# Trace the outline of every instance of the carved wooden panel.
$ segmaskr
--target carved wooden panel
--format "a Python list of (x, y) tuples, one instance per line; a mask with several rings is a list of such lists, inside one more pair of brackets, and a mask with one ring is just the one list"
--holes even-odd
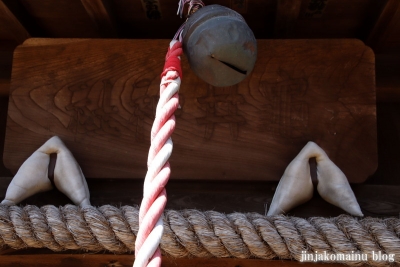
[[(177, 127), (173, 136), (174, 148), (171, 160), (173, 179), (279, 180), (287, 165), (308, 141), (312, 140), (322, 147), (352, 182), (362, 182), (375, 171), (377, 164), (374, 60), (373, 52), (358, 40), (258, 40), (258, 60), (252, 74), (238, 85), (220, 88), (209, 86), (194, 75), (183, 56), (183, 81), (180, 92), (181, 109), (177, 113)], [(25, 159), (46, 140), (53, 135), (59, 135), (75, 155), (86, 176), (112, 178), (143, 178), (145, 174), (150, 131), (158, 98), (159, 81), (169, 40), (112, 40), (30, 39), (16, 49), (14, 57), (4, 157), (6, 166), (15, 172)]]

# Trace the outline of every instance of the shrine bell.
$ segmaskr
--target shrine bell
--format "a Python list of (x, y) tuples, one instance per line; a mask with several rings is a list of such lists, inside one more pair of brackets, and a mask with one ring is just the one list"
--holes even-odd
[(191, 68), (196, 74), (199, 77), (209, 84), (218, 87), (222, 87), (231, 86), (240, 82), (246, 78), (252, 70), (256, 61), (257, 55), (257, 43), (253, 33), (246, 23), (243, 17), (238, 13), (226, 7), (218, 5), (209, 5), (201, 8), (189, 17), (182, 33), (183, 47)]

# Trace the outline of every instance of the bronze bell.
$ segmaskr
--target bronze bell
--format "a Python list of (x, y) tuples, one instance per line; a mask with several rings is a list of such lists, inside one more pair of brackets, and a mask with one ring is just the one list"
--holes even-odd
[(240, 14), (228, 8), (218, 5), (208, 5), (198, 10), (188, 19), (182, 34), (184, 51), (188, 59), (191, 69), (195, 72), (197, 76), (213, 86), (220, 87), (230, 86), (238, 83), (247, 77), (253, 68), (257, 57), (257, 43), (253, 33)]

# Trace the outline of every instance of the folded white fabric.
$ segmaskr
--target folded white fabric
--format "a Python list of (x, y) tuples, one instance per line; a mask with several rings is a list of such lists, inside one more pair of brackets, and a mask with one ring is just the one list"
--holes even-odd
[(48, 170), (50, 159), (50, 154), (57, 153), (57, 158), (54, 170), (54, 183), (58, 190), (65, 194), (68, 197), (77, 205), (83, 206), (90, 205), (90, 193), (84, 176), (78, 164), (72, 154), (58, 136), (55, 136), (51, 138), (30, 156), (21, 166), (8, 187), (5, 198), (1, 203), (7, 205), (14, 205), (37, 193), (47, 191), (53, 188), (52, 184), (48, 176)]
[(306, 145), (287, 167), (279, 183), (268, 211), (267, 215), (275, 215), (285, 213), (291, 209), (310, 200), (313, 195), (313, 186), (310, 172), (309, 159), (315, 157), (317, 164), (317, 177), (318, 181), (317, 190), (321, 197), (328, 202), (341, 208), (352, 215), (359, 216), (363, 216), (359, 205), (345, 175), (329, 158), (322, 148), (313, 142), (308, 142)]

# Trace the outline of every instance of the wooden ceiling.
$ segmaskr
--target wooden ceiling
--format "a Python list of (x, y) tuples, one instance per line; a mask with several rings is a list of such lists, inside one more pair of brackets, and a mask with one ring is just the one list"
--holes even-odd
[[(183, 21), (176, 13), (178, 0), (56, 0), (0, 0), (0, 43), (5, 41), (19, 44), (29, 37), (84, 38), (165, 38), (170, 39)], [(258, 39), (271, 38), (359, 38), (374, 49), (375, 53), (392, 54), (400, 54), (400, 0), (241, 0), (207, 0), (205, 4), (218, 4), (230, 7), (242, 14)]]

